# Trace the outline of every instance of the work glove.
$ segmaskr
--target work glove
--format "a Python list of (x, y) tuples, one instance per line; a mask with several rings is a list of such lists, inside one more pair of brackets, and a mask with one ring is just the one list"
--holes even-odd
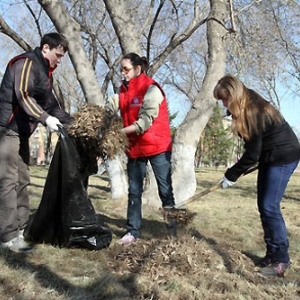
[(229, 180), (224, 176), (222, 180), (221, 181), (221, 185), (223, 189), (230, 187), (236, 183), (234, 182)]
[(48, 116), (45, 121), (51, 133), (52, 132), (58, 131), (58, 127), (63, 125), (59, 121), (56, 117), (50, 116)]

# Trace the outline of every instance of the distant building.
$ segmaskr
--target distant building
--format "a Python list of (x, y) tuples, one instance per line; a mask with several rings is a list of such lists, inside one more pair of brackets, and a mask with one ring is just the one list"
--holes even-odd
[(34, 132), (31, 136), (29, 141), (30, 149), (30, 163), (33, 165), (45, 165), (50, 163), (54, 152), (55, 146), (58, 140), (58, 134), (54, 133), (55, 134), (51, 134), (51, 139), (50, 141), (49, 134), (49, 133), (46, 127), (45, 127), (41, 124), (40, 123)]

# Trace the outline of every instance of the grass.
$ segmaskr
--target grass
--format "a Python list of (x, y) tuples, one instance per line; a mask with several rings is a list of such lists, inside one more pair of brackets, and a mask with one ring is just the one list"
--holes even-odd
[[(91, 176), (89, 187), (89, 194), (102, 222), (106, 224), (113, 232), (113, 240), (109, 248), (98, 251), (59, 248), (44, 244), (36, 245), (34, 252), (27, 255), (17, 254), (4, 250), (0, 250), (0, 299), (33, 300), (47, 299), (60, 300), (73, 300), (120, 299), (124, 300), (151, 299), (194, 300), (192, 299), (269, 300), (278, 299), (293, 300), (300, 299), (300, 220), (299, 216), (300, 200), (300, 173), (296, 172), (291, 180), (282, 203), (282, 209), (288, 229), (292, 265), (287, 275), (281, 278), (265, 277), (259, 274), (253, 263), (264, 254), (265, 249), (260, 221), (256, 206), (255, 184), (256, 172), (243, 177), (235, 186), (225, 190), (219, 189), (204, 196), (198, 200), (187, 205), (188, 210), (196, 213), (195, 217), (187, 224), (179, 226), (177, 239), (169, 239), (160, 210), (143, 206), (143, 216), (142, 239), (133, 245), (126, 247), (117, 244), (116, 240), (124, 234), (126, 221), (126, 203), (111, 200), (107, 176)], [(43, 167), (31, 167), (32, 183), (30, 191), (32, 209), (37, 208), (42, 194), (47, 170)], [(198, 181), (198, 190), (200, 191), (210, 186), (222, 177), (224, 170), (198, 169), (196, 173)]]

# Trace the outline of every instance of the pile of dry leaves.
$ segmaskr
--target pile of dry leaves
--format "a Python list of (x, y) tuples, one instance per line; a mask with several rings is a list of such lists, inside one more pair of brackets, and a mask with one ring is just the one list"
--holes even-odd
[(97, 160), (101, 158), (105, 159), (110, 158), (114, 158), (119, 151), (125, 150), (128, 143), (126, 135), (121, 132), (123, 126), (122, 119), (116, 114), (112, 114), (104, 108), (97, 105), (89, 104), (84, 104), (78, 112), (74, 114), (74, 122), (68, 127), (68, 133), (74, 143), (81, 158), (83, 166), (93, 174), (97, 165)]
[(163, 210), (165, 209), (160, 209), (164, 218), (165, 221), (172, 220), (176, 221), (177, 225), (186, 225), (192, 221), (196, 215), (196, 213), (194, 212), (192, 212), (186, 209), (177, 209), (173, 208), (175, 209)]

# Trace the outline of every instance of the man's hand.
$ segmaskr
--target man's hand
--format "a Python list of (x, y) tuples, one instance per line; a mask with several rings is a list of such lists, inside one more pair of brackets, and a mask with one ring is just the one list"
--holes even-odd
[(223, 189), (230, 187), (236, 183), (229, 180), (224, 176), (221, 182), (221, 185)]
[(48, 116), (46, 120), (45, 119), (46, 124), (48, 127), (51, 133), (52, 132), (58, 131), (58, 126), (62, 126), (62, 125), (59, 120), (55, 117), (51, 116)]

